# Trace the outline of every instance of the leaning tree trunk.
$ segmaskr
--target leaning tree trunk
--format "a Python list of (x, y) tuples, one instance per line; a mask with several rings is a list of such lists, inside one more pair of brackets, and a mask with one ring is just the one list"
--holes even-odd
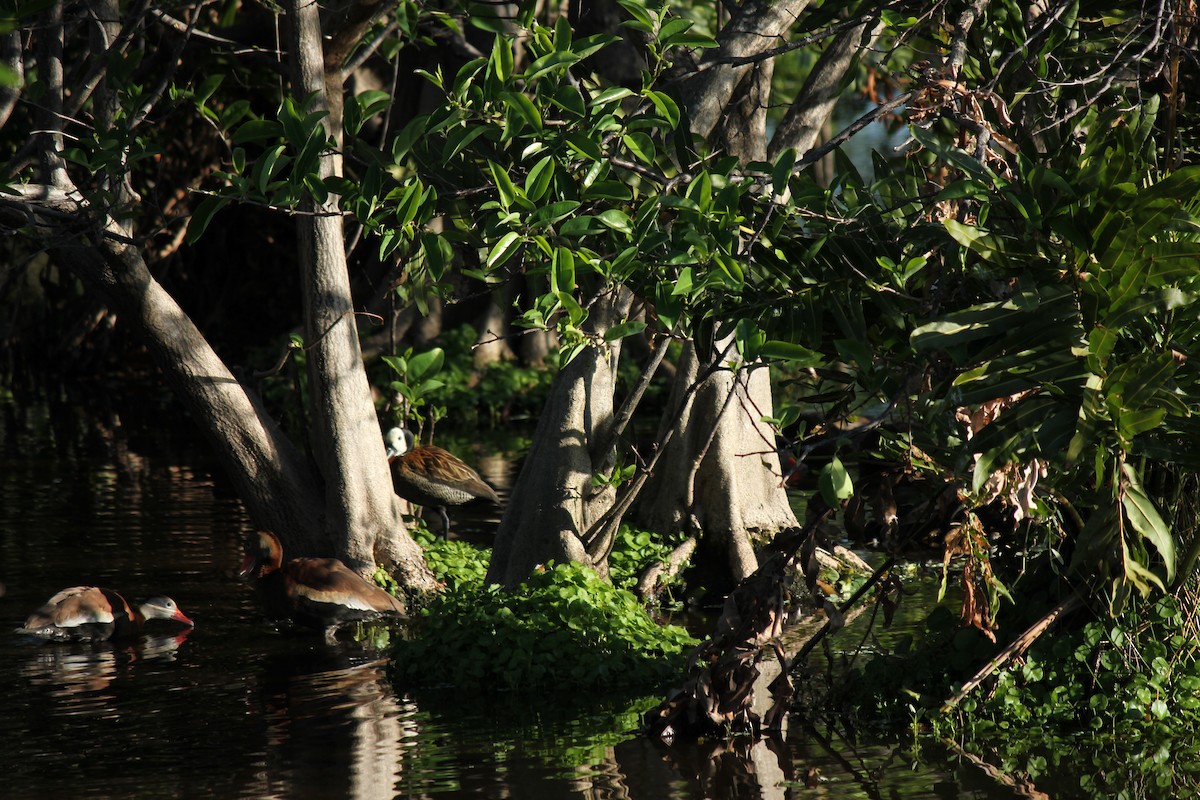
[[(323, 539), (324, 508), (318, 501), (319, 487), (304, 458), (221, 361), (189, 317), (153, 277), (134, 238), (131, 223), (118, 223), (126, 204), (137, 201), (128, 189), (128, 173), (115, 168), (98, 177), (107, 190), (97, 195), (117, 207), (93, 205), (73, 183), (61, 154), (64, 100), (66, 92), (63, 58), (63, 5), (57, 2), (47, 10), (34, 37), (44, 118), (33, 144), (40, 167), (40, 182), (26, 180), (4, 197), (2, 225), (13, 229), (23, 227), (38, 238), (56, 264), (75, 275), (99, 295), (145, 343), (159, 368), (215, 449), (256, 525), (292, 532), (298, 552), (316, 553), (328, 543)], [(94, 116), (101, 136), (115, 115), (112, 91), (103, 80), (96, 89)], [(114, 2), (103, 3), (104, 35), (111, 39), (116, 33), (111, 21), (117, 18)]]
[[(336, 262), (315, 261), (308, 290), (311, 301), (310, 338), (315, 363), (312, 384), (321, 404), (316, 435), (324, 478), (314, 472), (305, 458), (232, 374), (178, 304), (153, 277), (133, 233), (128, 207), (139, 201), (129, 188), (129, 164), (119, 163), (101, 176), (89, 177), (91, 195), (85, 195), (72, 180), (62, 154), (66, 88), (63, 62), (63, 4), (53, 3), (32, 35), (38, 51), (38, 82), (45, 119), (30, 149), (38, 154), (39, 175), (25, 175), (21, 158), (9, 166), (22, 178), (18, 189), (0, 197), (0, 224), (36, 234), (53, 259), (103, 296), (122, 321), (144, 340), (158, 367), (215, 449), (255, 524), (281, 533), (291, 555), (345, 554), (362, 569), (375, 562), (369, 536), (386, 545), (375, 551), (400, 566), (399, 577), (411, 591), (428, 591), (437, 586), (417, 549), (400, 528), (383, 447), (370, 402), (361, 364), (351, 364), (358, 342), (339, 302), (348, 307), (348, 292), (339, 290)], [(315, 222), (306, 233), (312, 251), (325, 253), (341, 236), (324, 225), (338, 218), (309, 218)], [(94, 97), (93, 117), (102, 137), (115, 111), (110, 88), (101, 81)], [(143, 105), (121, 123), (135, 129), (150, 112), (171, 78), (165, 75), (157, 91), (143, 96)], [(103, 42), (115, 35), (116, 3), (105, 0)], [(89, 91), (76, 85), (68, 95), (82, 104)], [(353, 551), (331, 534), (357, 538)], [(321, 42), (319, 26), (308, 29), (307, 40)], [(393, 530), (412, 548), (396, 547)], [(345, 399), (346, 386), (363, 397)], [(329, 467), (349, 467), (345, 474)]]
[(610, 489), (596, 491), (591, 479), (608, 454), (596, 451), (608, 441), (607, 431), (613, 420), (615, 381), (621, 342), (605, 343), (598, 337), (628, 314), (633, 296), (622, 287), (613, 288), (593, 304), (585, 330), (597, 336), (600, 343), (587, 346), (556, 377), (496, 536), (486, 581), (512, 587), (524, 580), (536, 566), (551, 560), (561, 563), (572, 560), (604, 570), (604, 563), (594, 563), (580, 537), (612, 506), (614, 492)]
[[(770, 141), (767, 158), (773, 161), (787, 148), (792, 148), (802, 155), (814, 146), (829, 120), (835, 105), (845, 87), (849, 74), (863, 53), (875, 42), (882, 31), (882, 23), (865, 20), (839, 34), (826, 46), (798, 94), (789, 107)], [(864, 36), (868, 36), (868, 41), (864, 44)]]
[[(396, 497), (362, 359), (346, 261), (342, 219), (332, 195), (322, 204), (307, 196), (297, 219), (305, 324), (307, 362), (313, 405), (313, 450), (325, 482), (326, 522), (335, 545), (335, 553), (359, 570), (369, 569), (378, 561), (396, 564), (403, 586), (430, 591), (434, 584), (420, 549), (407, 534), (402, 521), (400, 499)], [(299, 101), (311, 98), (315, 110), (329, 110), (328, 72), (323, 51), (319, 6), (307, 0), (291, 0), (288, 8), (293, 87)], [(330, 148), (320, 158), (318, 167), (322, 180), (338, 173), (340, 160)], [(340, 120), (340, 89), (336, 110)]]
[[(94, 220), (92, 231), (68, 237), (51, 233), (49, 250), (56, 263), (75, 274), (104, 297), (119, 319), (145, 342), (159, 369), (212, 445), (256, 526), (289, 532), (293, 552), (299, 555), (325, 553), (329, 543), (324, 535), (324, 507), (319, 501), (321, 490), (304, 457), (227, 368), (183, 310), (151, 275), (139, 250), (111, 233), (113, 224)], [(91, 220), (88, 209), (58, 192), (35, 196), (32, 187), (25, 187), (30, 209), (43, 208), (69, 214), (82, 224)]]

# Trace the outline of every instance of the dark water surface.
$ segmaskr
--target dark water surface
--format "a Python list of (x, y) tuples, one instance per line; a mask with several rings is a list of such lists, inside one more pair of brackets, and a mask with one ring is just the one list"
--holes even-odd
[[(562, 698), (470, 691), (409, 692), (388, 682), (384, 656), (351, 643), (327, 644), (318, 636), (276, 631), (262, 621), (250, 591), (237, 577), (246, 517), (239, 503), (214, 481), (211, 466), (187, 430), (171, 433), (125, 424), (116, 416), (84, 422), (65, 412), (16, 413), (8, 406), (0, 455), (0, 585), (0, 798), (353, 798), (436, 797), (541, 798), (1003, 798), (1025, 796), (968, 762), (926, 751), (916, 763), (894, 744), (833, 741), (795, 721), (784, 739), (739, 752), (712, 744), (664, 749), (636, 735), (637, 714), (656, 698)], [(55, 592), (76, 583), (108, 586), (135, 598), (166, 592), (198, 623), (186, 636), (157, 635), (118, 645), (34, 645), (8, 632)], [(477, 458), (499, 471), (484, 449)]]

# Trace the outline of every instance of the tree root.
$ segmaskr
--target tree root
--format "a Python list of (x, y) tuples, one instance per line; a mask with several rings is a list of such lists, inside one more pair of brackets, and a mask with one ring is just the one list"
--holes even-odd
[[(796, 559), (811, 591), (815, 586), (818, 569), (814, 531), (831, 512), (827, 510), (803, 528), (790, 528), (779, 533), (764, 551), (759, 568), (729, 595), (712, 635), (691, 653), (685, 684), (644, 717), (646, 733), (664, 742), (706, 735), (727, 738), (736, 732), (758, 736), (763, 728), (778, 730), (790, 705), (792, 687), (789, 675), (792, 665), (806, 656), (826, 634), (838, 629), (844, 621), (843, 615), (857, 604), (895, 564), (891, 559), (876, 571), (840, 608), (826, 607), (827, 618), (790, 659), (779, 639), (783, 631), (785, 597), (791, 563)], [(779, 662), (781, 672), (767, 688), (773, 702), (762, 717), (754, 711), (754, 698), (760, 673), (757, 664), (772, 650)]]
[(696, 536), (691, 536), (678, 546), (662, 561), (657, 562), (646, 569), (641, 576), (635, 589), (636, 594), (643, 599), (649, 598), (670, 582), (689, 561), (697, 545), (697, 540)]

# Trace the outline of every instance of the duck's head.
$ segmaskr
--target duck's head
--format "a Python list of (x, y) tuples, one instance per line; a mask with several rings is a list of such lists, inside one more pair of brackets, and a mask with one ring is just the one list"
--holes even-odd
[(190, 627), (194, 627), (194, 622), (181, 611), (173, 599), (165, 596), (154, 596), (141, 603), (140, 608), (141, 615), (145, 619), (165, 619), (182, 623)]
[(384, 438), (389, 460), (405, 455), (413, 449), (415, 439), (411, 431), (401, 427), (393, 427), (386, 432)]
[(251, 577), (260, 578), (278, 569), (282, 563), (282, 546), (277, 536), (267, 531), (256, 531), (248, 534), (244, 542), (244, 554), (241, 572), (241, 577)]

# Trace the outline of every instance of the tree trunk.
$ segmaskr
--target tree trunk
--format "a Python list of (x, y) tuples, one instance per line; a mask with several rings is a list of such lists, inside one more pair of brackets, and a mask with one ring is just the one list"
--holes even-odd
[[(724, 136), (727, 120), (735, 99), (760, 83), (746, 83), (749, 74), (755, 70), (755, 63), (733, 64), (720, 62), (725, 59), (753, 57), (785, 43), (786, 35), (804, 9), (809, 5), (809, 0), (746, 0), (736, 10), (730, 21), (717, 36), (718, 47), (707, 50), (700, 64), (700, 69), (683, 82), (682, 100), (688, 110), (693, 132), (705, 139)], [(756, 130), (749, 135), (759, 135)], [(765, 143), (765, 131), (761, 134)]]
[[(588, 346), (557, 375), (498, 530), (486, 581), (512, 587), (524, 580), (534, 568), (549, 561), (575, 561), (604, 570), (606, 565), (593, 563), (579, 537), (611, 506), (615, 493), (610, 489), (594, 490), (591, 479), (606, 454), (594, 451), (604, 441), (613, 417), (616, 371), (621, 342)], [(625, 317), (632, 305), (632, 295), (621, 286), (607, 291), (593, 306), (585, 330), (598, 336)]]
[(773, 413), (768, 372), (764, 367), (737, 372), (718, 370), (700, 384), (690, 405), (680, 401), (699, 376), (702, 368), (693, 345), (684, 348), (668, 408), (683, 408), (674, 424), (676, 433), (637, 502), (634, 518), (641, 527), (662, 532), (682, 531), (699, 537), (698, 559), (704, 559), (723, 587), (730, 587), (758, 568), (753, 546), (757, 534), (770, 534), (797, 524), (782, 484), (773, 431), (759, 420)]
[(792, 148), (801, 155), (814, 146), (827, 123), (846, 82), (846, 78), (864, 48), (863, 38), (873, 26), (870, 36), (873, 43), (882, 30), (882, 23), (864, 22), (843, 32), (827, 45), (772, 137), (767, 158), (773, 161), (787, 148)]
[[(313, 449), (320, 470), (325, 477), (326, 522), (336, 546), (335, 553), (354, 568), (364, 572), (377, 562), (396, 564), (405, 587), (428, 592), (436, 583), (427, 569), (419, 546), (407, 535), (394, 489), (362, 360), (346, 262), (341, 215), (332, 196), (321, 206), (307, 196), (297, 219), (304, 308), (307, 362), (313, 406)], [(314, 109), (328, 109), (327, 83), (318, 6), (307, 0), (292, 0), (287, 4), (294, 91), (299, 100), (313, 96)], [(339, 165), (334, 149), (321, 154), (319, 168), (322, 179), (336, 174)]]
[[(49, 249), (56, 263), (75, 274), (105, 298), (118, 315), (146, 343), (158, 367), (215, 450), (256, 526), (288, 532), (291, 551), (297, 554), (327, 554), (330, 543), (324, 535), (324, 509), (320, 501), (321, 487), (302, 455), (227, 368), (189, 318), (150, 273), (140, 251), (122, 238), (110, 222), (108, 232), (96, 227), (96, 235), (53, 239)], [(43, 192), (41, 197), (33, 196), (34, 187), (25, 188), (31, 204), (87, 219), (87, 210), (61, 192)]]
[[(280, 430), (222, 362), (193, 323), (151, 274), (125, 213), (138, 199), (130, 187), (128, 164), (118, 160), (101, 175), (88, 178), (93, 197), (85, 197), (72, 182), (61, 154), (64, 87), (62, 4), (55, 4), (45, 13), (44, 24), (36, 33), (42, 102), (47, 114), (43, 133), (33, 141), (41, 166), (41, 183), (25, 183), (0, 203), (12, 226), (37, 232), (52, 257), (95, 289), (146, 344), (169, 383), (213, 445), (256, 524), (281, 534), (289, 555), (341, 555), (362, 571), (377, 561), (396, 562), (401, 583), (412, 592), (437, 588), (419, 549), (404, 533), (362, 364), (352, 315), (339, 217), (335, 209), (308, 208), (300, 227), (312, 393), (317, 406), (312, 434), (321, 476)], [(298, 93), (306, 96), (314, 76), (319, 90), (324, 88), (315, 3), (293, 4), (294, 34), (289, 51), (295, 59)], [(107, 82), (99, 81), (92, 115), (101, 136), (112, 123), (117, 107)], [(93, 29), (92, 47), (99, 53), (117, 36), (117, 3), (107, 0), (100, 7), (105, 23)], [(159, 95), (150, 92), (128, 122), (135, 128), (150, 112)], [(169, 76), (165, 76), (156, 91), (165, 92)], [(332, 164), (322, 163), (323, 174), (332, 174)]]

